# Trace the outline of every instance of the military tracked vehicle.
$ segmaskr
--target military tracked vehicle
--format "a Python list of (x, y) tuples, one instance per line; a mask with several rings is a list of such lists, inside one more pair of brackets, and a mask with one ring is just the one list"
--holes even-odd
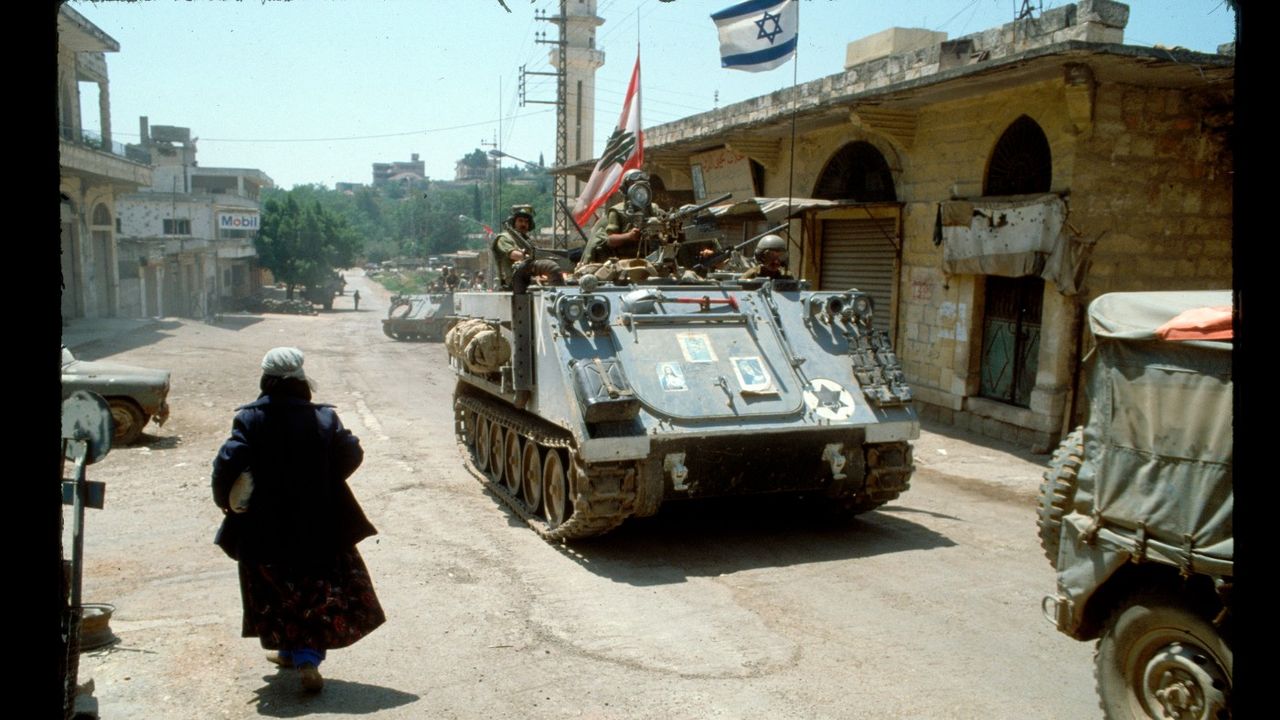
[(459, 293), (454, 296), (459, 320), (446, 343), (456, 375), (455, 430), (488, 486), (535, 530), (551, 541), (603, 534), (629, 517), (653, 515), (663, 503), (680, 499), (788, 491), (820, 493), (847, 513), (869, 512), (906, 491), (913, 469), (911, 441), (919, 436), (919, 424), (906, 383), (885, 333), (871, 330), (872, 301), (864, 292), (811, 291), (803, 281), (740, 282), (724, 278), (693, 284), (654, 279), (620, 285), (595, 285), (591, 278), (581, 285), (533, 286), (525, 293)]
[(453, 302), (451, 292), (441, 294), (411, 295), (397, 295), (392, 298), (387, 317), (382, 320), (384, 334), (391, 338), (401, 341), (443, 341), (453, 312)]

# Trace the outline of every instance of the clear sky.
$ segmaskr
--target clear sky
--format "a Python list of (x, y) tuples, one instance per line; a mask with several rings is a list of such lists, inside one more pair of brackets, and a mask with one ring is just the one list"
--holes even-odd
[[(551, 45), (537, 43), (540, 31), (548, 41), (559, 36), (555, 25), (535, 19), (537, 14), (556, 15), (559, 0), (506, 0), (510, 14), (495, 0), (72, 0), (71, 6), (117, 41), (121, 51), (107, 54), (113, 135), (118, 142), (138, 142), (140, 115), (153, 125), (189, 126), (197, 142), (201, 166), (258, 168), (284, 188), (306, 183), (371, 182), (371, 163), (423, 159), (428, 177), (452, 179), (456, 160), (497, 140), (506, 153), (536, 162), (541, 154), (550, 166), (555, 156), (555, 113), (552, 105), (519, 101), (519, 68), (550, 73)], [(801, 0), (798, 60), (761, 74), (720, 69), (716, 29), (709, 16), (737, 0), (598, 0), (598, 14), (606, 20), (597, 32), (597, 48), (605, 51), (606, 63), (597, 73), (596, 155), (619, 114), (638, 43), (641, 54), (642, 123), (649, 127), (729, 104), (841, 71), (848, 42), (894, 26), (928, 28), (953, 38), (1011, 22), (1022, 0)], [(1125, 44), (1178, 46), (1207, 53), (1234, 39), (1234, 14), (1224, 0), (1131, 0)], [(529, 100), (555, 100), (554, 77), (528, 75), (525, 97)], [(96, 91), (87, 83), (81, 88), (87, 128), (96, 129)], [(1047, 9), (1067, 4), (1059, 0), (1031, 0), (1032, 6)]]

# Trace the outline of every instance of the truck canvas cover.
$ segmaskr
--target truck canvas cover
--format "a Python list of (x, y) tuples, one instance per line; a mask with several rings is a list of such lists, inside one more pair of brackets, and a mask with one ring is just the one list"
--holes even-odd
[[(1086, 537), (1097, 537), (1120, 552), (1230, 577), (1233, 556), (1232, 423), (1232, 349), (1229, 320), (1232, 301), (1230, 291), (1189, 292), (1114, 293), (1101, 296), (1089, 307), (1089, 324), (1097, 344), (1087, 361), (1087, 380), (1091, 406), (1085, 430), (1085, 461), (1080, 474), (1075, 513), (1067, 519)], [(1227, 340), (1170, 340), (1165, 337), (1215, 337)]]

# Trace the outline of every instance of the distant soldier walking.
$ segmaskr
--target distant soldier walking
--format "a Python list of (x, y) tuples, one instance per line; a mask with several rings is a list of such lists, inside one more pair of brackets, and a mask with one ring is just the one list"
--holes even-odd
[(353, 292), (354, 309), (358, 312), (360, 300), (360, 293), (358, 289)]

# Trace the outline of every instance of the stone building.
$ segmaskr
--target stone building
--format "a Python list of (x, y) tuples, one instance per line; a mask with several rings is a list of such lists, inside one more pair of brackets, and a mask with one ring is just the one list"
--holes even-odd
[(243, 168), (214, 168), (198, 166), (196, 143), (187, 127), (150, 125), (146, 117), (140, 118), (140, 143), (129, 148), (152, 164), (152, 179), (147, 187), (116, 197), (121, 264), (121, 314), (128, 316), (168, 316), (200, 317), (234, 307), (237, 301), (254, 293), (263, 283), (263, 271), (257, 266), (254, 239), (259, 228), (261, 190), (273, 186), (272, 179), (260, 170)]
[[(1107, 0), (1083, 0), (955, 40), (928, 31), (897, 28), (849, 44), (845, 70), (794, 87), (646, 130), (646, 166), (671, 205), (734, 192), (734, 199), (792, 196), (790, 269), (819, 289), (858, 287), (875, 297), (878, 323), (890, 331), (922, 414), (1045, 452), (1078, 420), (1079, 359), (1089, 343), (1081, 313), (1090, 300), (1109, 291), (1231, 287), (1234, 95), (1234, 48), (1225, 45), (1217, 54), (1124, 45), (1129, 6)], [(735, 220), (744, 232), (767, 226), (758, 210)], [(559, 169), (586, 178), (594, 161)]]
[[(144, 159), (129, 153), (123, 145), (112, 141), (109, 84), (105, 53), (119, 51), (119, 43), (64, 3), (58, 7), (57, 105), (59, 128), (61, 271), (62, 278), (61, 313), (64, 318), (93, 318), (118, 316), (121, 312), (122, 294), (120, 271), (123, 262), (118, 253), (115, 196), (152, 183), (151, 171)], [(82, 123), (81, 83), (95, 84), (100, 133), (87, 132)]]
[(399, 161), (388, 163), (372, 163), (372, 183), (374, 187), (380, 187), (393, 182), (401, 182), (411, 184), (422, 181), (425, 177), (425, 163), (419, 159), (419, 154), (413, 153), (410, 161)]

